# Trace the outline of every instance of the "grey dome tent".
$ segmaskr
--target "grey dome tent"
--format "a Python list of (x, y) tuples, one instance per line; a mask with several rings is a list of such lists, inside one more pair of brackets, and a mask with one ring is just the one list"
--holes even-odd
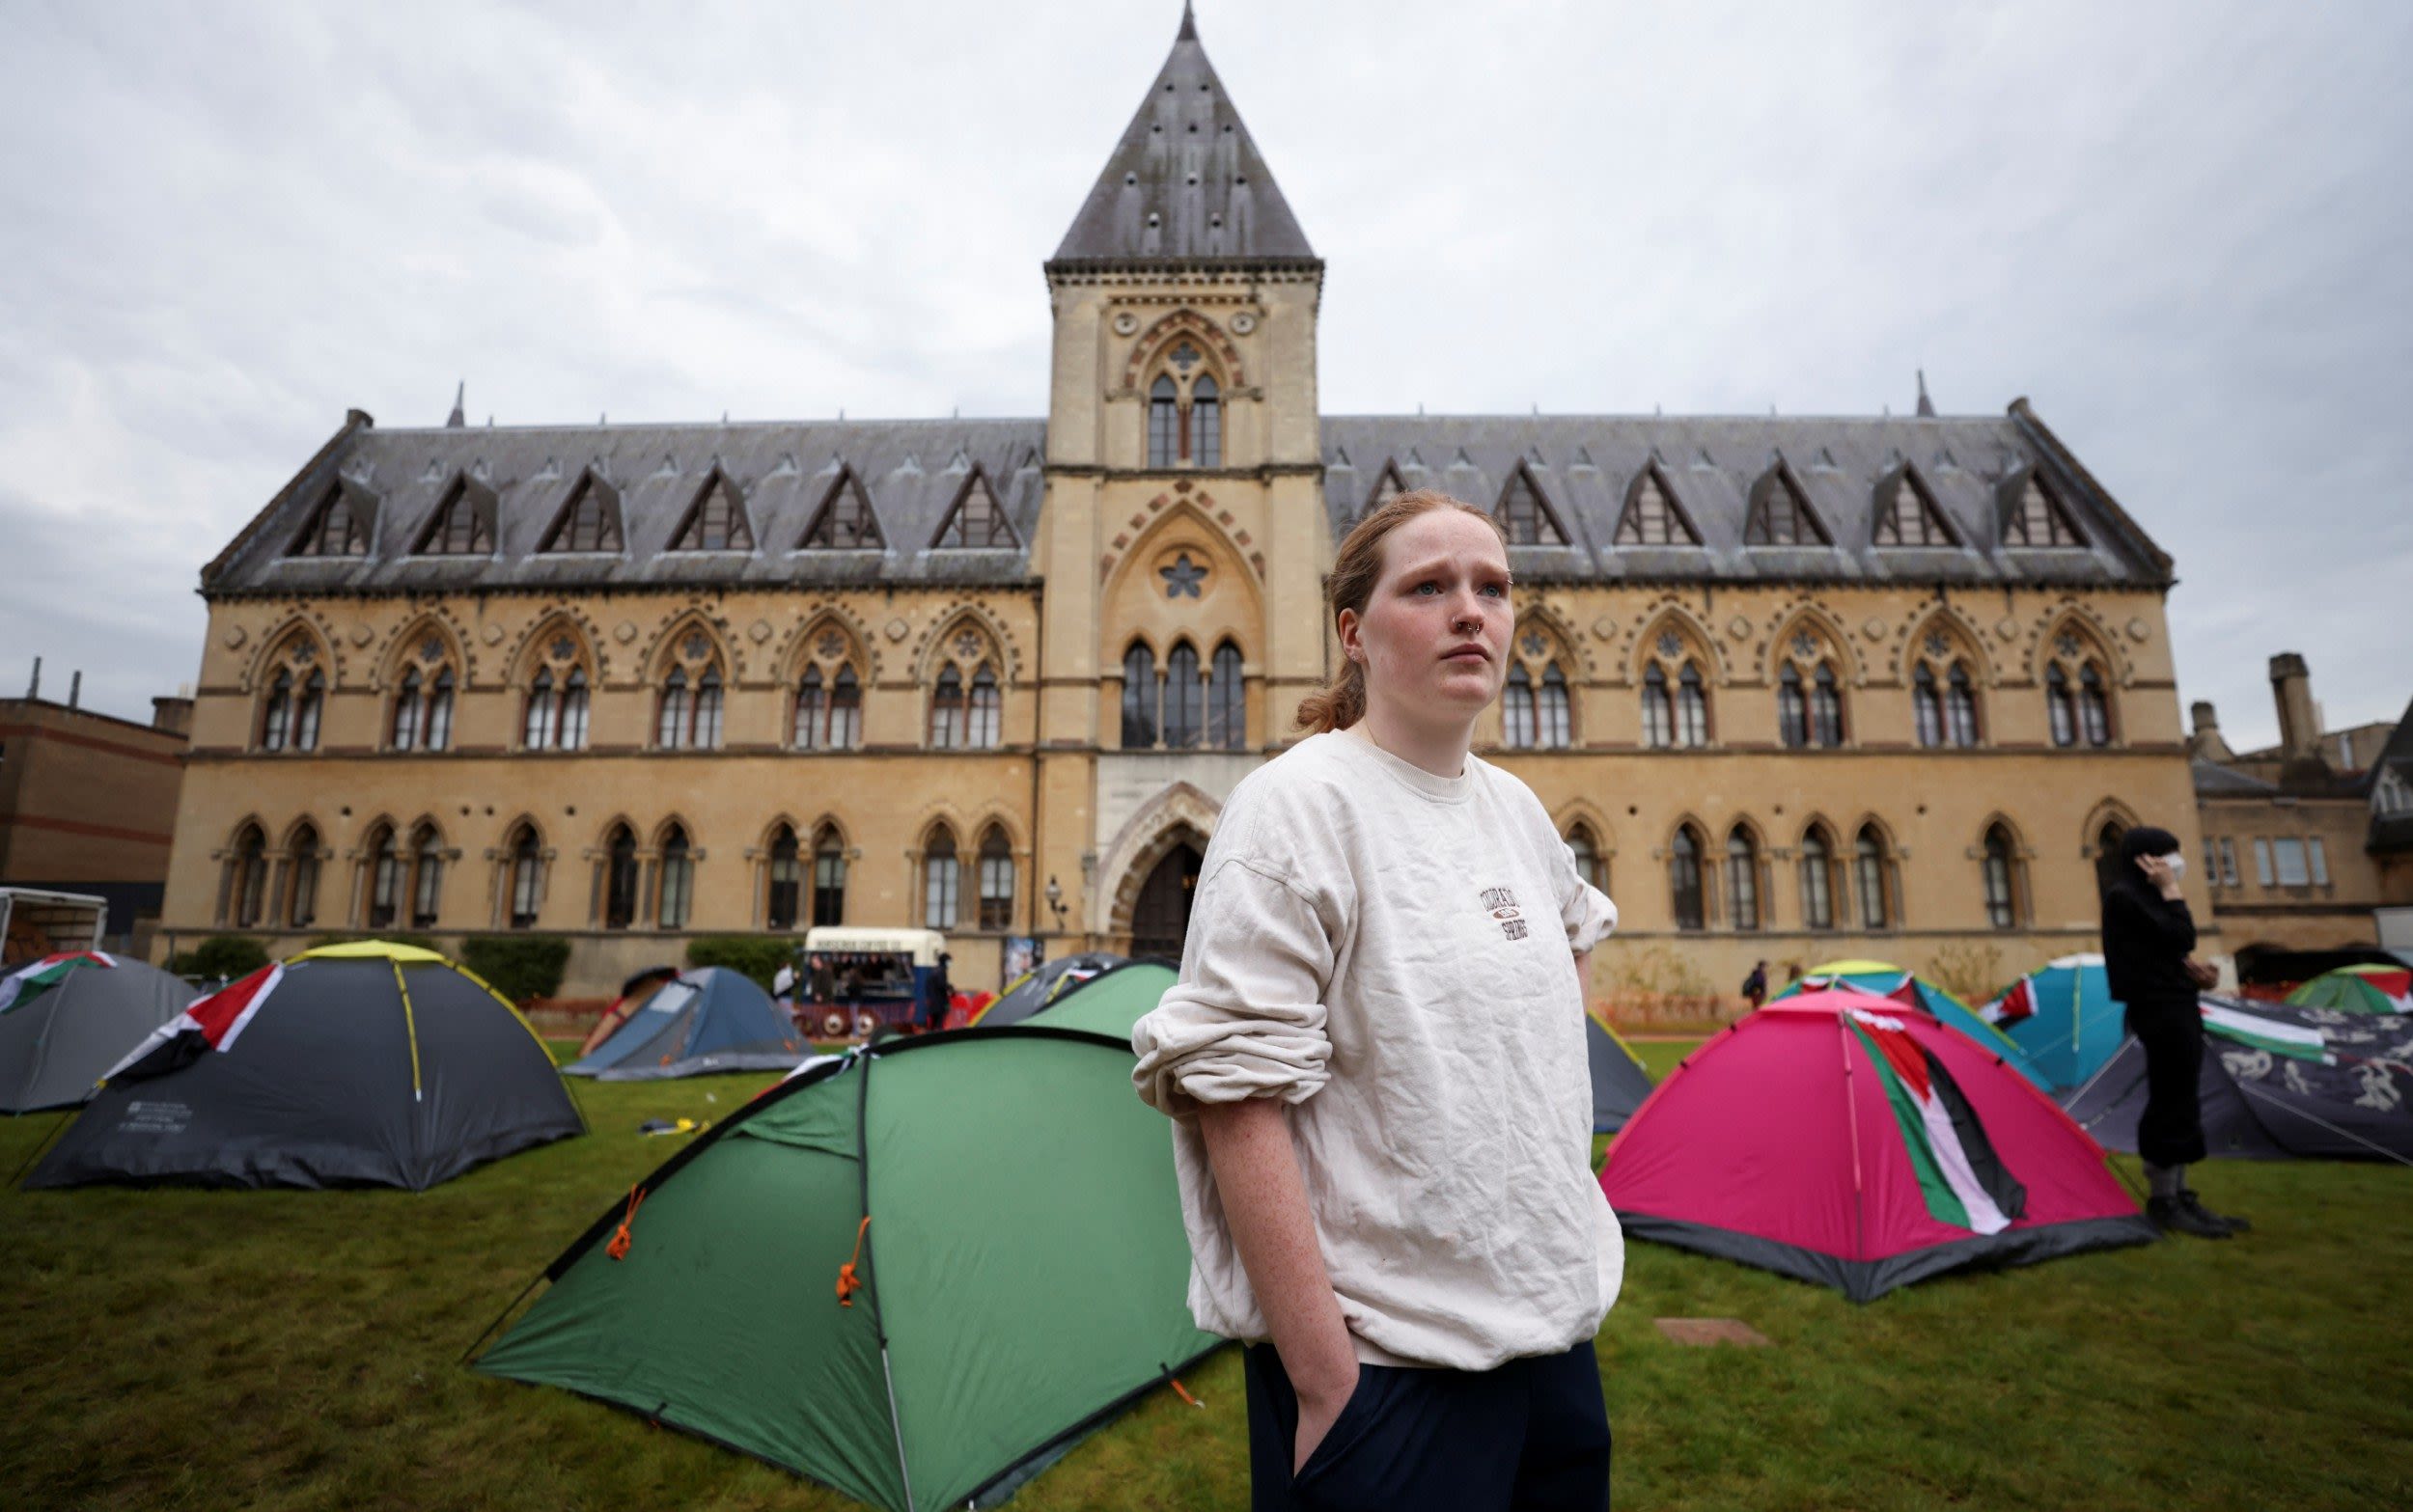
[(0, 1113), (16, 1113), (75, 1107), (93, 1095), (102, 1077), (133, 1048), (190, 1003), (195, 992), (179, 978), (131, 957), (94, 951), (75, 951), (47, 955), (0, 980)]
[(686, 971), (662, 985), (589, 1054), (564, 1069), (564, 1075), (592, 1076), (602, 1082), (666, 1079), (731, 1071), (765, 1070), (786, 1071), (794, 1067), (811, 1049), (791, 1021), (752, 979), (729, 968), (707, 967)]
[(1108, 952), (1082, 952), (1044, 962), (1016, 979), (1000, 996), (981, 1009), (966, 1027), (997, 1028), (1028, 1020), (1085, 982), (1126, 964), (1126, 957)]
[(1653, 1089), (1648, 1072), (1602, 1017), (1588, 1009), (1586, 1028), (1587, 1050), (1593, 1092), (1595, 1134), (1619, 1132)]
[[(2413, 1166), (2413, 1020), (2206, 995), (2200, 1000), (2205, 1031), (2199, 1081), (2201, 1114), (2208, 1156), (2244, 1159), (2324, 1157), (2387, 1159)], [(2130, 1036), (2093, 1077), (2066, 1096), (2064, 1107), (2105, 1148), (2133, 1152), (2146, 1094), (2144, 1054)]]
[(507, 1001), (435, 952), (382, 941), (322, 947), (269, 966), (188, 1005), (126, 1057), (28, 1178), (28, 1188), (162, 1183), (248, 1188), (383, 1185), (424, 1190), (483, 1163), (585, 1130), (544, 1045)]

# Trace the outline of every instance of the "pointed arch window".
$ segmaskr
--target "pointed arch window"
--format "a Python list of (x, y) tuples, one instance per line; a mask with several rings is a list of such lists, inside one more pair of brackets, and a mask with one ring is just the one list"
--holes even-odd
[(1157, 724), (1157, 682), (1153, 650), (1143, 642), (1134, 642), (1124, 652), (1121, 746), (1127, 750), (1151, 749), (1156, 745)]
[(800, 842), (792, 827), (782, 822), (774, 832), (767, 853), (767, 887), (765, 917), (767, 927), (777, 930), (794, 929), (800, 915), (803, 876)]
[(998, 747), (1001, 739), (1002, 708), (1001, 691), (994, 671), (985, 663), (976, 670), (971, 681), (967, 716), (967, 746), (972, 749), (989, 750)]
[(2090, 661), (2082, 667), (2079, 679), (2079, 698), (2078, 704), (2080, 729), (2085, 744), (2096, 747), (2108, 746), (2111, 738), (2109, 704), (2104, 678), (2098, 667)]
[(1014, 864), (1010, 843), (1001, 827), (993, 825), (983, 836), (979, 856), (979, 929), (1002, 932), (1012, 927), (1014, 893)]
[(1972, 679), (1965, 664), (1955, 662), (1950, 669), (1947, 679), (1947, 727), (1951, 745), (1964, 749), (1975, 748), (1981, 739), (1976, 698)]
[(1164, 746), (1176, 750), (1196, 748), (1203, 734), (1204, 686), (1196, 649), (1185, 640), (1177, 643), (1168, 656), (1162, 707)]
[(1504, 744), (1512, 749), (1525, 749), (1535, 744), (1536, 704), (1533, 683), (1524, 665), (1519, 662), (1512, 665), (1503, 692), (1503, 725)]
[(365, 854), (368, 877), (366, 925), (373, 929), (390, 928), (399, 918), (404, 890), (405, 864), (398, 852), (395, 834), (390, 826), (381, 825), (371, 832)]
[(1667, 676), (1663, 668), (1655, 662), (1647, 669), (1643, 681), (1642, 709), (1646, 744), (1652, 749), (1670, 748), (1676, 744), (1674, 708)]
[(1538, 730), (1537, 746), (1546, 749), (1566, 749), (1571, 742), (1571, 708), (1567, 683), (1556, 662), (1552, 661), (1544, 667), (1539, 691), (1537, 711)]
[(1197, 466), (1214, 468), (1222, 466), (1222, 425), (1219, 388), (1210, 374), (1203, 373), (1192, 383), (1190, 412), (1190, 454)]
[(533, 826), (523, 823), (514, 830), (509, 848), (508, 869), (509, 927), (515, 929), (531, 929), (537, 922), (542, 898), (544, 862), (541, 842)]
[(1234, 644), (1227, 640), (1218, 646), (1211, 663), (1211, 674), (1207, 692), (1207, 744), (1215, 749), (1237, 750), (1245, 747), (1244, 675), (1241, 653)]
[(294, 705), (291, 745), (292, 750), (304, 752), (314, 751), (318, 746), (325, 694), (326, 680), (322, 673), (314, 667), (303, 680), (300, 692)]
[(410, 851), (411, 897), (411, 921), (414, 928), (426, 928), (435, 924), (439, 912), (444, 865), (439, 837), (431, 824), (422, 824), (413, 833)]
[(2018, 875), (2019, 863), (2015, 845), (2006, 829), (1999, 823), (1988, 827), (1983, 838), (1981, 865), (1985, 904), (1989, 924), (2000, 931), (2013, 929), (2019, 924)]
[(1854, 871), (1862, 927), (1872, 930), (1892, 928), (1895, 917), (1889, 884), (1892, 863), (1884, 838), (1873, 824), (1863, 826), (1855, 839)]
[(1149, 403), (1149, 465), (1152, 468), (1169, 468), (1176, 464), (1179, 454), (1180, 421), (1178, 386), (1170, 374), (1159, 374), (1151, 386)]
[(1915, 671), (1913, 680), (1913, 701), (1918, 745), (1927, 748), (1936, 748), (1946, 744), (1942, 698), (1933, 669), (1923, 662)]
[(679, 749), (683, 745), (691, 723), (691, 691), (684, 668), (674, 668), (665, 679), (658, 706), (656, 744), (665, 749)]
[(263, 704), (260, 740), (263, 750), (277, 751), (284, 749), (291, 737), (294, 679), (289, 670), (280, 666), (272, 681), (269, 694)]
[(698, 678), (695, 715), (691, 744), (698, 749), (718, 749), (722, 739), (724, 693), (721, 675), (716, 668), (707, 668)]
[(1703, 848), (1699, 836), (1689, 824), (1678, 828), (1671, 843), (1669, 857), (1672, 907), (1677, 927), (1680, 930), (1697, 931), (1705, 927), (1706, 916), (1703, 881)]
[(1810, 722), (1803, 679), (1797, 667), (1788, 663), (1780, 672), (1778, 697), (1778, 723), (1781, 741), (1788, 748), (1801, 748), (1811, 743)]
[(615, 826), (607, 840), (604, 866), (604, 925), (611, 929), (627, 929), (633, 926), (637, 912), (640, 883), (640, 868), (635, 837), (625, 824)]
[(2048, 668), (2046, 675), (2046, 701), (2051, 743), (2057, 747), (2070, 747), (2077, 743), (2077, 712), (2067, 675), (2062, 666), (2057, 663)]
[(1822, 748), (1837, 749), (1844, 745), (1844, 712), (1839, 681), (1831, 666), (1821, 663), (1813, 675), (1811, 693), (1811, 732), (1813, 743)]
[(1727, 846), (1727, 888), (1732, 926), (1738, 931), (1756, 931), (1761, 927), (1759, 881), (1759, 858), (1756, 841), (1749, 832), (1739, 826), (1731, 832)]
[(390, 744), (396, 751), (410, 751), (416, 743), (421, 701), (421, 676), (418, 669), (413, 667), (405, 671), (394, 701), (391, 725)]
[(264, 836), (257, 824), (246, 827), (236, 843), (234, 866), (235, 874), (233, 922), (238, 928), (257, 927), (265, 917), (269, 873), (269, 862)]
[(963, 679), (957, 667), (951, 663), (942, 669), (933, 691), (929, 718), (929, 744), (932, 749), (957, 749), (964, 743), (965, 708)]
[(844, 923), (847, 863), (844, 846), (834, 830), (823, 829), (815, 841), (812, 911), (812, 923), (817, 926), (836, 926)]
[(924, 852), (924, 927), (940, 930), (954, 929), (957, 917), (959, 887), (959, 866), (956, 841), (951, 831), (941, 826), (929, 837)]
[(589, 705), (589, 676), (580, 641), (563, 628), (541, 639), (523, 714), (521, 736), (525, 750), (574, 750), (583, 748), (587, 739)]
[(1696, 662), (1686, 661), (1680, 671), (1678, 680), (1676, 745), (1685, 748), (1706, 747), (1709, 739), (1708, 707), (1704, 680)]
[(687, 926), (692, 914), (695, 864), (691, 843), (682, 826), (675, 822), (664, 832), (660, 851), (658, 895), (655, 915), (659, 928), (681, 929)]
[(1834, 851), (1824, 831), (1815, 827), (1804, 835), (1799, 861), (1803, 925), (1812, 930), (1832, 930), (1836, 925), (1836, 868)]
[(315, 922), (320, 871), (320, 839), (315, 826), (306, 821), (295, 829), (287, 846), (290, 874), (286, 905), (286, 923), (289, 928), (306, 928)]
[(811, 665), (805, 670), (796, 694), (792, 726), (792, 740), (796, 748), (802, 750), (819, 749), (825, 744), (828, 725), (828, 698), (821, 668)]
[(532, 680), (524, 710), (522, 744), (529, 749), (544, 749), (554, 743), (556, 688), (553, 673), (548, 669), (541, 669)]
[(1567, 833), (1567, 843), (1578, 877), (1588, 885), (1604, 893), (1609, 890), (1605, 859), (1590, 826), (1579, 822)]

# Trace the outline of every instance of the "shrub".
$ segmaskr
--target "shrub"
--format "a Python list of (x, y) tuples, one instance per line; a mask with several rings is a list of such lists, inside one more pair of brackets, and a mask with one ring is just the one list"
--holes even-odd
[(559, 990), (570, 949), (569, 941), (556, 935), (512, 935), (469, 937), (462, 942), (460, 955), (464, 964), (502, 995), (516, 1003), (554, 996)]
[(210, 978), (234, 978), (245, 976), (268, 964), (269, 958), (259, 940), (239, 935), (224, 934), (208, 937), (192, 950), (173, 957), (167, 965), (173, 975)]
[(690, 940), (686, 948), (687, 964), (697, 967), (718, 966), (736, 970), (769, 992), (778, 968), (794, 960), (794, 941), (769, 936), (705, 936)]

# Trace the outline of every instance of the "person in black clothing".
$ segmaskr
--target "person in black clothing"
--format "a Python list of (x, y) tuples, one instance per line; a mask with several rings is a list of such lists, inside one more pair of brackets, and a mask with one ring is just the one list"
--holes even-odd
[(952, 988), (950, 974), (952, 956), (951, 952), (940, 951), (935, 969), (929, 980), (929, 1001), (924, 1028), (931, 1031), (942, 1028), (951, 1005)]
[(2205, 1040), (2197, 998), (2209, 970), (2190, 959), (2197, 932), (2178, 882), (2185, 867), (2181, 844), (2173, 834), (2157, 828), (2140, 826), (2122, 837), (2119, 870), (2103, 895), (2102, 941), (2110, 996), (2125, 1005), (2126, 1025), (2146, 1054), (2148, 1095), (2136, 1136), (2150, 1184), (2149, 1214), (2161, 1227), (2206, 1238), (2225, 1238), (2251, 1225), (2209, 1212), (2186, 1184), (2185, 1167), (2206, 1155), (2197, 1093)]
[(1741, 992), (1755, 1011), (1762, 1005), (1766, 998), (1768, 986), (1765, 960), (1760, 960), (1755, 966), (1742, 984)]

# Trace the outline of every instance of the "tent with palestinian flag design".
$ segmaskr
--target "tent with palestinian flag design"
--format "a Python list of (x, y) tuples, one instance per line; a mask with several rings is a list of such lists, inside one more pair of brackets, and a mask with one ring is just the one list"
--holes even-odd
[(102, 1076), (138, 1043), (193, 999), (193, 990), (178, 978), (133, 958), (94, 951), (69, 951), (42, 957), (0, 979), (0, 1113), (13, 1113), (74, 1107), (92, 1096)]
[(2353, 965), (2327, 972), (2299, 985), (2288, 998), (2288, 1004), (2358, 1013), (2413, 1013), (2413, 969), (2369, 965)]
[(167, 1183), (230, 1187), (392, 1185), (422, 1191), (485, 1161), (584, 1131), (582, 1122), (542, 1043), (507, 1001), (436, 952), (382, 941), (322, 947), (268, 966), (185, 1006), (110, 1068), (105, 1085), (27, 1179), (27, 1187)]
[(2124, 1006), (2110, 996), (2103, 956), (2093, 952), (2061, 957), (2011, 983), (1978, 1015), (2015, 1043), (2050, 1088), (2057, 1091), (2082, 1085), (2117, 1052), (2126, 1032)]
[(1953, 1031), (1888, 999), (1834, 988), (1774, 1003), (1711, 1039), (1659, 1085), (1613, 1143), (1599, 1180), (1627, 1233), (1838, 1287), (1857, 1302), (1954, 1269), (2029, 1263), (2089, 1250), (2150, 1242), (2156, 1232), (2110, 1169), (2102, 1150), (2053, 1103), (2002, 1060)]
[(1841, 990), (1890, 999), (1902, 1005), (1922, 1011), (2002, 1058), (2036, 1086), (2049, 1089), (2050, 1082), (2020, 1045), (1947, 989), (1890, 963), (1872, 960), (1847, 960), (1821, 964), (1798, 980), (1788, 984), (1773, 1001), (1783, 1002), (1801, 995)]

